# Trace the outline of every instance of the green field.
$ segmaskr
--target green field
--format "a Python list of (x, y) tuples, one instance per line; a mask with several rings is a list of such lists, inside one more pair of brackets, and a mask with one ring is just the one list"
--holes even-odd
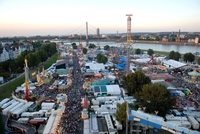
[[(6, 84), (2, 86), (0, 86), (0, 100), (11, 96), (11, 94), (16, 88), (17, 87), (24, 83), (25, 79), (25, 76), (23, 75), (17, 78), (13, 81)], [(42, 68), (44, 65), (45, 70), (46, 69), (54, 63), (56, 62), (58, 55), (58, 53), (55, 54), (51, 57), (50, 58), (49, 57), (47, 61), (43, 63), (38, 65), (39, 66), (29, 70), (31, 75), (32, 72), (37, 72), (38, 70), (38, 68)]]

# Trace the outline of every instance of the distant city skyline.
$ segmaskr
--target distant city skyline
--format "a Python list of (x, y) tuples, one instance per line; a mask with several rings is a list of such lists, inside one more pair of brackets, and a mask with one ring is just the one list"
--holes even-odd
[(81, 34), (79, 33), (85, 34), (85, 23), (88, 22), (89, 28), (89, 34), (95, 34), (98, 27), (100, 30), (100, 34), (115, 33), (126, 33), (127, 26), (127, 18), (126, 14), (133, 14), (132, 19), (132, 26), (131, 30), (134, 34), (134, 32), (178, 32), (178, 30), (190, 32), (200, 32), (200, 7), (200, 0), (164, 0), (160, 1), (156, 0), (123, 0), (103, 0), (99, 1), (95, 0), (75, 0), (71, 1), (61, 0), (0, 0), (0, 37), (21, 36), (48, 35), (58, 35)]

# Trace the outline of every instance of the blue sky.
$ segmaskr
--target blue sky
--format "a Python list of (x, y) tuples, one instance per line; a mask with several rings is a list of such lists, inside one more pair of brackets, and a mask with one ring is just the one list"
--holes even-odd
[(121, 33), (126, 32), (127, 26), (127, 18), (126, 14), (133, 14), (132, 19), (132, 32), (156, 32), (167, 31), (171, 32), (180, 30), (183, 31), (196, 32), (194, 31), (200, 32), (200, 0), (0, 0), (0, 37), (11, 36), (20, 36), (43, 35), (57, 35), (80, 34), (80, 33), (85, 34), (85, 23), (88, 22), (89, 26), (89, 34), (95, 34), (96, 28), (99, 28), (101, 34), (112, 33)]

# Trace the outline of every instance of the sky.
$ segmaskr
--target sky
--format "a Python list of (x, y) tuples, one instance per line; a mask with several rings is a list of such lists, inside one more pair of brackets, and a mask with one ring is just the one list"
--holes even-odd
[(194, 32), (200, 32), (200, 0), (0, 0), (0, 37), (19, 36), (49, 35), (59, 35), (82, 34), (86, 34), (86, 22), (88, 22), (89, 34), (96, 34), (96, 29), (99, 28), (100, 30), (100, 34), (117, 33), (125, 33), (127, 29), (127, 18), (126, 14), (132, 14), (131, 19), (131, 32), (162, 32), (166, 31), (169, 32), (181, 30), (181, 31)]

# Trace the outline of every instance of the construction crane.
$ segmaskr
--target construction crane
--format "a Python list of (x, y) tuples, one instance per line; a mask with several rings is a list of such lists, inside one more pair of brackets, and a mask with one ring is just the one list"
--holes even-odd
[(128, 15), (127, 22), (127, 43), (126, 47), (127, 51), (127, 62), (126, 66), (127, 64), (126, 70), (126, 74), (127, 76), (130, 72), (130, 45), (133, 41), (131, 39), (131, 17), (129, 17), (133, 15), (131, 14), (126, 14), (127, 17)]

